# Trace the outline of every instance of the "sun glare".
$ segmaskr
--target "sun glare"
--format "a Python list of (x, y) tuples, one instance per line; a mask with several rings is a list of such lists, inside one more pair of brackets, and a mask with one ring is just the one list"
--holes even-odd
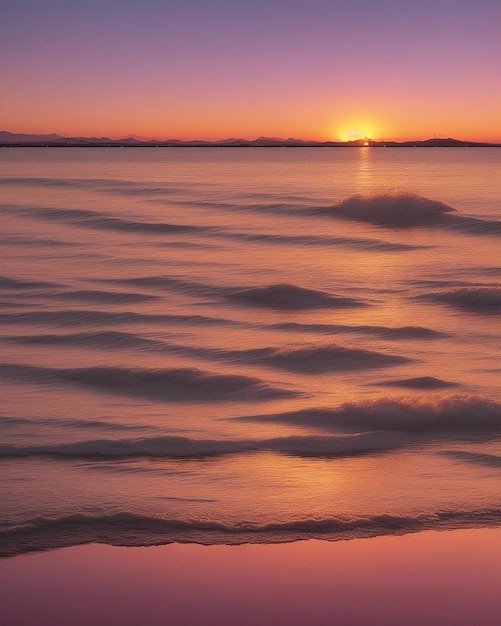
[(346, 126), (339, 130), (339, 135), (340, 139), (344, 142), (361, 140), (372, 139), (373, 137), (373, 129), (367, 125)]

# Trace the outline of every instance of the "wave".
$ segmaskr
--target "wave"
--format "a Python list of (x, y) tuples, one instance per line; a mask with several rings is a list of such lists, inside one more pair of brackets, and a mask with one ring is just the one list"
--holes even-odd
[(132, 220), (110, 216), (109, 214), (97, 211), (84, 209), (61, 209), (45, 207), (14, 207), (2, 206), (3, 211), (10, 211), (44, 220), (61, 222), (75, 226), (88, 228), (157, 235), (181, 234), (190, 233), (206, 233), (215, 229), (208, 227), (183, 224), (176, 224), (160, 222), (148, 222)]
[[(156, 430), (155, 426), (148, 424), (128, 424), (98, 420), (92, 420), (69, 418), (46, 418), (36, 417), (32, 418), (24, 417), (16, 417), (0, 416), (0, 427), (5, 428), (14, 427), (16, 430), (19, 426), (31, 429), (41, 426), (46, 426), (58, 429), (62, 428), (92, 430), (115, 431), (147, 431)], [(0, 456), (2, 453), (2, 449), (0, 445)]]
[(350, 333), (377, 336), (387, 339), (405, 340), (422, 339), (437, 339), (450, 336), (447, 333), (426, 328), (413, 326), (396, 327), (392, 327), (365, 325), (344, 325), (336, 324), (314, 323), (284, 322), (271, 325), (268, 325), (270, 329), (277, 330), (333, 334)]
[(301, 457), (347, 457), (384, 452), (398, 449), (415, 441), (407, 436), (394, 432), (371, 432), (346, 435), (328, 436), (296, 436), (241, 440), (194, 439), (180, 436), (163, 436), (129, 439), (99, 439), (51, 445), (0, 445), (0, 457), (42, 457), (49, 456), (61, 458), (112, 458), (155, 457), (180, 459), (213, 457), (258, 452), (272, 452)]
[(319, 308), (343, 308), (368, 306), (363, 302), (349, 297), (331, 295), (324, 291), (305, 288), (297, 285), (285, 283), (246, 288), (240, 287), (221, 287), (198, 282), (187, 279), (168, 276), (149, 276), (127, 279), (104, 279), (99, 282), (112, 282), (116, 284), (126, 284), (135, 286), (179, 291), (184, 294), (216, 298), (243, 305), (270, 308), (278, 310), (303, 310)]
[(2, 341), (10, 343), (25, 345), (69, 346), (90, 347), (95, 347), (105, 349), (145, 349), (165, 351), (168, 346), (161, 341), (147, 339), (131, 333), (127, 333), (116, 331), (101, 331), (96, 333), (86, 332), (67, 335), (56, 334), (48, 335), (24, 335), (20, 336), (12, 335), (6, 337), (2, 337)]
[(0, 289), (5, 290), (13, 290), (17, 291), (58, 287), (56, 283), (41, 281), (34, 281), (15, 279), (5, 276), (0, 276)]
[[(136, 349), (182, 355), (197, 358), (253, 363), (306, 373), (378, 368), (391, 366), (410, 361), (407, 357), (332, 345), (309, 346), (302, 348), (266, 348), (246, 350), (231, 350), (215, 349), (170, 343), (162, 340), (146, 338), (134, 333), (109, 330), (92, 332), (88, 331), (69, 334), (41, 334), (19, 335), (11, 334), (1, 337), (2, 342), (20, 345), (71, 346), (109, 350), (125, 350)], [(387, 329), (375, 327), (348, 327), (340, 326), (335, 332), (356, 332), (398, 339), (403, 338), (411, 339), (428, 337), (427, 329)], [(20, 314), (27, 317), (30, 322), (47, 323), (46, 315), (42, 319), (36, 314)], [(269, 326), (282, 330), (295, 329), (301, 324), (289, 323)], [(313, 325), (304, 325), (303, 331), (319, 332), (318, 326), (327, 326), (332, 334), (331, 325)], [(381, 385), (406, 386), (404, 381), (389, 381)], [(19, 320), (19, 314), (7, 314), (9, 320)], [(136, 318), (129, 320), (127, 316), (123, 319), (119, 314), (121, 321), (150, 321)], [(82, 324), (88, 321), (89, 315), (79, 320)], [(115, 313), (105, 318), (112, 323)], [(436, 337), (434, 331), (429, 331), (431, 339)], [(63, 325), (74, 325), (72, 317), (66, 322), (72, 322)], [(96, 319), (92, 318), (95, 323), (99, 323), (100, 315)], [(164, 323), (165, 321), (161, 315), (161, 320), (153, 320)], [(443, 382), (443, 386), (455, 384)], [(421, 380), (416, 379), (416, 387)], [(413, 379), (408, 380), (410, 387)]]
[(27, 293), (25, 292), (21, 295), (33, 298), (36, 295), (51, 300), (73, 300), (85, 302), (104, 304), (128, 304), (144, 302), (148, 302), (154, 300), (159, 300), (160, 296), (149, 294), (119, 291), (85, 290), (57, 291), (59, 292), (45, 290), (41, 293), (34, 294), (31, 292)]
[(24, 324), (33, 325), (46, 325), (59, 327), (86, 326), (94, 326), (130, 324), (148, 324), (163, 325), (167, 324), (186, 325), (210, 325), (243, 325), (239, 322), (221, 318), (198, 315), (174, 314), (146, 314), (126, 311), (122, 312), (116, 312), (85, 310), (62, 310), (60, 311), (34, 311), (23, 313), (0, 313), (0, 324), (11, 325)]
[(59, 247), (72, 247), (76, 245), (74, 242), (64, 241), (40, 237), (31, 237), (14, 235), (0, 234), (0, 242), (4, 245), (24, 246)]
[(430, 376), (424, 376), (422, 377), (417, 377), (405, 379), (383, 381), (375, 384), (382, 386), (391, 386), (418, 389), (437, 389), (460, 386), (458, 383), (446, 381)]
[[(395, 451), (411, 446), (424, 446), (434, 442), (440, 427), (426, 425), (420, 428), (410, 428), (406, 425), (398, 429), (386, 424), (387, 429), (331, 435), (300, 435), (255, 439), (196, 439), (183, 436), (169, 435), (115, 439), (117, 438), (93, 439), (53, 444), (0, 444), (0, 458), (52, 457), (63, 460), (68, 459), (109, 460), (143, 458), (178, 459), (196, 459), (268, 452), (302, 458), (333, 458), (372, 455)], [(118, 431), (140, 430), (141, 426), (116, 425), (103, 422), (93, 422), (77, 421), (72, 425), (69, 420), (55, 420), (55, 425)], [(498, 463), (499, 457), (455, 450), (437, 453), (468, 461), (489, 460), (490, 464)], [(453, 432), (447, 427), (444, 439), (455, 439), (458, 433), (464, 440), (464, 435), (472, 432), (474, 428), (461, 426)], [(499, 422), (497, 428), (484, 430), (483, 435), (490, 440), (495, 431), (500, 432), (501, 428)], [(475, 426), (475, 436), (479, 432)]]
[(267, 348), (244, 351), (240, 353), (247, 361), (287, 370), (310, 374), (332, 371), (345, 371), (386, 367), (409, 362), (412, 360), (405, 357), (380, 353), (368, 350), (347, 348), (336, 345), (313, 345), (299, 348)]
[(157, 276), (148, 276), (131, 278), (115, 279), (100, 279), (95, 282), (110, 283), (117, 285), (128, 285), (137, 287), (159, 289), (166, 291), (174, 291), (189, 295), (208, 296), (218, 296), (221, 288), (184, 278), (162, 275)]
[(473, 235), (501, 235), (501, 221), (484, 219), (456, 214), (456, 210), (445, 203), (410, 193), (386, 193), (370, 195), (357, 195), (351, 196), (332, 206), (306, 209), (302, 212), (312, 215), (332, 217), (367, 223), (388, 228), (408, 228), (426, 226), (433, 226), (450, 229)]
[(334, 541), (390, 535), (400, 535), (427, 530), (445, 530), (488, 527), (498, 527), (501, 523), (501, 510), (497, 508), (465, 510), (445, 510), (413, 515), (396, 515), (384, 514), (361, 517), (302, 518), (284, 521), (254, 522), (239, 521), (233, 524), (211, 519), (170, 519), (129, 512), (120, 512), (107, 515), (92, 515), (80, 513), (59, 517), (36, 517), (0, 531), (0, 557), (10, 557), (25, 553), (92, 543), (104, 543), (117, 546), (147, 546), (174, 543), (197, 543), (205, 545), (256, 543), (282, 543), (308, 539), (320, 539)]
[[(131, 220), (92, 210), (78, 209), (58, 209), (46, 207), (14, 207), (2, 205), (3, 212), (14, 212), (49, 221), (59, 221), (73, 226), (124, 232), (158, 235), (167, 235), (189, 233), (215, 237), (217, 239), (227, 239), (235, 241), (247, 241), (268, 244), (333, 247), (331, 246), (344, 246), (368, 251), (383, 252), (397, 252), (429, 248), (429, 245), (406, 244), (399, 242), (388, 242), (377, 239), (350, 237), (335, 237), (299, 235), (291, 235), (241, 232), (220, 227)], [(22, 240), (15, 238), (9, 243), (31, 245), (74, 245), (70, 243), (49, 240), (31, 239)], [(212, 247), (207, 243), (181, 241), (170, 244), (185, 247)], [(216, 208), (223, 208), (216, 203)], [(234, 210), (234, 205), (228, 206)]]
[(451, 450), (447, 451), (443, 451), (438, 454), (463, 462), (473, 463), (473, 464), (496, 468), (501, 468), (501, 456), (491, 454), (458, 450)]
[(415, 194), (405, 193), (386, 193), (373, 195), (356, 195), (349, 197), (333, 206), (315, 209), (315, 214), (336, 217), (368, 223), (381, 226), (402, 228), (427, 225), (440, 223), (445, 215), (456, 210), (444, 203), (426, 198)]
[(95, 290), (76, 290), (59, 293), (49, 294), (51, 298), (70, 299), (92, 302), (116, 304), (123, 303), (132, 303), (156, 300), (160, 298), (154, 295), (141, 293), (105, 291)]
[(232, 419), (244, 421), (279, 422), (307, 427), (320, 427), (327, 430), (370, 431), (389, 431), (409, 433), (445, 433), (465, 435), (486, 436), (496, 433), (501, 433), (501, 404), (478, 396), (464, 395), (452, 395), (432, 399), (384, 398), (368, 401), (346, 403), (337, 408), (327, 409), (301, 409), (296, 411), (271, 414), (238, 417)]
[[(325, 291), (310, 289), (298, 285), (283, 283), (248, 288), (236, 287), (220, 287), (173, 276), (148, 276), (123, 279), (102, 279), (97, 282), (176, 291), (184, 294), (216, 298), (248, 306), (253, 306), (283, 310), (303, 310), (319, 308), (352, 308), (368, 306), (365, 302), (353, 298), (331, 294)], [(427, 300), (445, 304), (470, 312), (493, 314), (501, 312), (501, 288), (496, 286), (471, 286), (457, 288), (446, 291), (422, 294), (414, 297), (420, 300)], [(393, 328), (378, 326), (358, 326), (327, 324), (304, 324), (296, 322), (274, 324), (274, 329), (314, 332), (362, 332), (396, 339), (446, 337), (445, 333), (421, 327), (411, 326)], [(76, 291), (74, 295), (83, 299), (94, 296), (111, 299), (121, 297), (122, 292)], [(124, 293), (122, 297), (139, 299), (156, 298), (144, 294)], [(47, 286), (41, 282), (40, 286)]]
[(320, 246), (326, 247), (339, 246), (344, 246), (368, 251), (385, 252), (398, 252), (428, 248), (432, 246), (415, 245), (400, 243), (383, 241), (378, 239), (316, 236), (300, 235), (286, 235), (233, 232), (227, 236), (237, 240), (250, 241), (260, 243), (285, 245)]
[(24, 345), (75, 346), (86, 348), (97, 348), (107, 350), (139, 349), (178, 354), (195, 358), (210, 359), (259, 365), (307, 374), (312, 374), (333, 371), (346, 371), (379, 368), (410, 362), (410, 358), (361, 349), (346, 348), (338, 345), (315, 345), (298, 348), (276, 348), (270, 347), (246, 350), (216, 349), (169, 343), (164, 341), (147, 339), (134, 334), (115, 331), (103, 331), (95, 333), (88, 332), (65, 335), (61, 334), (51, 335), (13, 335), (1, 338), (4, 342)]
[(470, 313), (488, 315), (501, 314), (501, 287), (483, 287), (469, 288), (465, 287), (456, 289), (449, 291), (424, 294), (416, 297), (417, 299), (426, 300), (450, 306), (456, 309)]
[(45, 384), (58, 383), (90, 387), (105, 392), (162, 401), (195, 402), (206, 402), (271, 399), (296, 396), (301, 394), (290, 390), (274, 387), (257, 378), (241, 375), (216, 374), (192, 368), (151, 369), (141, 368), (131, 369), (115, 367), (99, 367), (58, 369), (9, 364), (0, 364), (0, 377), (12, 380)]
[(462, 232), (466, 234), (477, 235), (482, 235), (497, 236), (501, 235), (501, 221), (495, 220), (491, 220), (460, 215), (448, 215), (444, 223), (444, 225), (448, 228)]
[(342, 308), (367, 306), (361, 301), (341, 296), (334, 296), (324, 291), (314, 290), (291, 284), (283, 283), (281, 284), (274, 284), (264, 287), (245, 288), (241, 289), (237, 288), (227, 290), (226, 298), (231, 301), (246, 305), (284, 310), (302, 310), (318, 308)]
[[(97, 178), (81, 178), (76, 179), (64, 178), (6, 177), (1, 179), (3, 184), (8, 184), (37, 187), (81, 189), (87, 189), (91, 191), (106, 192), (115, 194), (132, 195), (145, 195), (160, 196), (187, 191), (185, 187), (181, 184), (172, 182), (166, 183), (146, 183), (119, 179)], [(190, 192), (193, 185), (193, 183), (190, 183)]]

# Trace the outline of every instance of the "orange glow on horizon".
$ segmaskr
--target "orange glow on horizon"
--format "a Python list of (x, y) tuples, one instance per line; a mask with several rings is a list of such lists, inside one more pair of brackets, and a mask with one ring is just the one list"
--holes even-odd
[(375, 132), (372, 124), (364, 122), (357, 122), (343, 125), (338, 134), (341, 141), (345, 142), (366, 139), (374, 139)]
[(171, 139), (219, 141), (230, 138), (254, 140), (260, 137), (287, 139), (291, 138), (309, 141), (352, 141), (370, 139), (377, 141), (418, 141), (438, 137), (471, 141), (501, 143), (501, 130), (479, 117), (467, 119), (453, 113), (438, 115), (439, 119), (430, 121), (426, 109), (408, 111), (404, 119), (398, 116), (397, 110), (378, 113), (377, 125), (370, 121), (359, 120), (341, 122), (349, 118), (342, 109), (333, 123), (332, 113), (322, 109), (312, 102), (299, 112), (292, 108), (278, 111), (255, 108), (252, 100), (239, 107), (229, 108), (208, 104), (204, 110), (198, 110), (194, 105), (190, 111), (182, 111), (174, 104), (169, 112), (159, 107), (152, 107), (146, 116), (139, 106), (117, 111), (120, 105), (111, 98), (85, 110), (77, 110), (73, 103), (56, 99), (52, 106), (40, 107), (36, 113), (13, 109), (4, 117), (3, 130), (14, 133), (37, 134), (55, 133), (65, 137), (107, 137), (111, 139), (120, 139), (132, 136), (143, 139), (167, 140)]

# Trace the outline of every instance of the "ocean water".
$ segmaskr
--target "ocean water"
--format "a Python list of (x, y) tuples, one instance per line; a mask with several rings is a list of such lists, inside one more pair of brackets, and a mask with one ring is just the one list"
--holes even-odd
[(1, 491), (0, 552), (2, 556), (98, 541), (128, 546), (183, 542), (234, 544), (284, 542), (311, 537), (334, 540), (418, 531), (501, 525), (501, 361), (501, 149), (31, 149), (0, 150), (2, 269), (0, 279)]

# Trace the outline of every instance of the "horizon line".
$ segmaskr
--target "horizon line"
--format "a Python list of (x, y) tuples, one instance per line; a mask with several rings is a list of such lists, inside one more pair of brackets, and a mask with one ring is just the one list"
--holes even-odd
[(91, 143), (111, 142), (115, 143), (126, 142), (133, 142), (141, 144), (167, 143), (220, 145), (229, 144), (254, 144), (260, 142), (267, 142), (271, 144), (294, 144), (292, 143), (315, 145), (344, 145), (348, 146), (355, 145), (378, 146), (387, 143), (395, 145), (408, 144), (418, 144), (434, 142), (441, 143), (448, 142), (470, 144), (500, 145), (501, 141), (491, 140), (483, 140), (459, 139), (442, 135), (424, 139), (408, 138), (375, 138), (366, 136), (348, 140), (336, 139), (304, 139), (291, 136), (287, 138), (261, 135), (252, 139), (241, 137), (228, 137), (221, 139), (182, 139), (174, 138), (160, 139), (156, 137), (148, 138), (131, 134), (115, 138), (107, 136), (61, 135), (57, 133), (29, 133), (23, 132), (17, 133), (5, 130), (0, 130), (0, 144), (47, 143), (87, 141)]

